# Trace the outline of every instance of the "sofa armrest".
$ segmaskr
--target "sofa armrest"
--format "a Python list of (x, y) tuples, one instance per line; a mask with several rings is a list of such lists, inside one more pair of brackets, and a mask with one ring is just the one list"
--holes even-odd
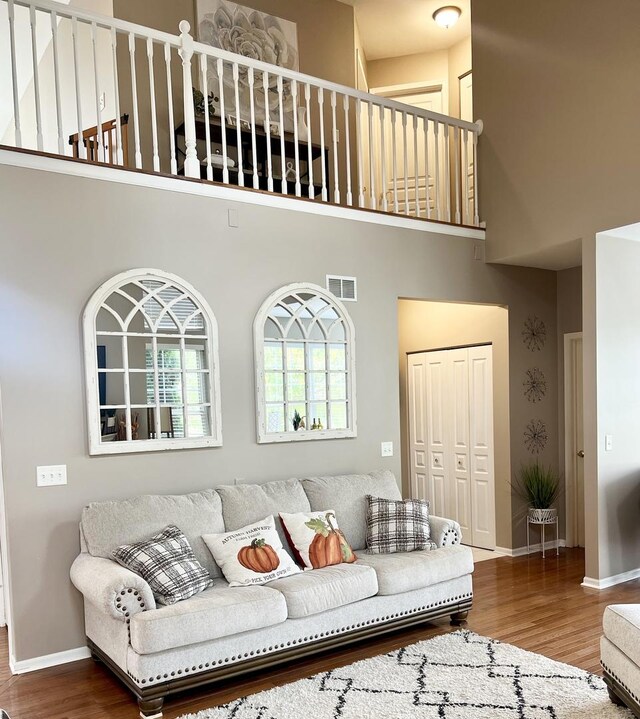
[(74, 561), (70, 571), (71, 580), (87, 601), (116, 619), (125, 622), (134, 614), (157, 607), (150, 587), (143, 578), (109, 559), (91, 556), (87, 553), (81, 553)]
[(461, 528), (458, 522), (453, 520), (432, 515), (428, 517), (431, 531), (431, 539), (439, 547), (456, 545), (461, 543), (462, 535)]

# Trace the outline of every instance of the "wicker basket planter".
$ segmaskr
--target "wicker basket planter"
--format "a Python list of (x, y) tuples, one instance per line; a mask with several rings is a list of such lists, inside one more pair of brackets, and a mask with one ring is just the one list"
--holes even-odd
[(555, 523), (557, 515), (557, 508), (548, 508), (542, 509), (530, 507), (528, 511), (529, 522), (543, 524), (551, 524)]

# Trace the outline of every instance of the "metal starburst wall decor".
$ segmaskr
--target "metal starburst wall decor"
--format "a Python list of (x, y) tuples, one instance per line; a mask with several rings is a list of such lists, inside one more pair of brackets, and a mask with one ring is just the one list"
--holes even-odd
[(548, 440), (548, 435), (546, 427), (543, 421), (536, 419), (530, 421), (526, 426), (524, 434), (524, 442), (527, 449), (531, 454), (540, 454), (546, 447)]
[(525, 321), (522, 333), (523, 342), (528, 349), (533, 352), (541, 350), (545, 346), (547, 332), (545, 324), (540, 318), (535, 315), (530, 315)]
[(546, 378), (542, 370), (538, 368), (532, 368), (525, 371), (525, 378), (523, 382), (524, 395), (529, 402), (536, 403), (540, 401), (546, 396), (547, 384)]

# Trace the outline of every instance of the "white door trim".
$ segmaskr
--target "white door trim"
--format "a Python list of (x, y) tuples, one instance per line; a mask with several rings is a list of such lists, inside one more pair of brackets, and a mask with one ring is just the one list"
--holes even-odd
[(564, 464), (565, 488), (565, 526), (566, 546), (571, 547), (575, 545), (577, 539), (574, 532), (576, 511), (574, 504), (574, 486), (568, 479), (576, 476), (576, 451), (573, 440), (574, 403), (576, 390), (575, 382), (576, 378), (572, 367), (573, 351), (576, 342), (584, 337), (581, 331), (574, 333), (568, 333), (564, 335), (564, 432), (565, 460)]
[(447, 80), (439, 79), (441, 80), (430, 80), (369, 88), (369, 93), (389, 98), (399, 97), (406, 95), (434, 92), (441, 92), (442, 98), (442, 112), (447, 115), (449, 111), (449, 88)]

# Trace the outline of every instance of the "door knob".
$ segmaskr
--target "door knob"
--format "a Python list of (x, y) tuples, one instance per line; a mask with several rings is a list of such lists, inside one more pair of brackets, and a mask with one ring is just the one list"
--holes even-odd
[(585, 455), (584, 450), (580, 450), (577, 452), (577, 456), (581, 458), (584, 458)]

